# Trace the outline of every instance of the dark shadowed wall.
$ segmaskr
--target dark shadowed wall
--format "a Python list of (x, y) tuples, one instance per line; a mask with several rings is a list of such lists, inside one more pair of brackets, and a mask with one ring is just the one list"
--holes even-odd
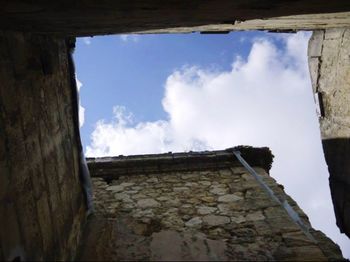
[(30, 260), (47, 259), (70, 259), (74, 256), (80, 233), (80, 228), (85, 216), (85, 204), (79, 177), (79, 142), (74, 121), (75, 92), (70, 75), (73, 71), (69, 62), (69, 51), (65, 40), (52, 37), (38, 36), (22, 33), (6, 33), (0, 32), (0, 39), (0, 202), (0, 259), (11, 259), (18, 258)]

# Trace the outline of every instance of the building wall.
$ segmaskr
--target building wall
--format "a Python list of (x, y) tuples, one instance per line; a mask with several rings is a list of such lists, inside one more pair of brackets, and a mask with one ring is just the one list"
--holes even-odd
[(313, 89), (318, 103), (320, 128), (325, 158), (328, 165), (330, 176), (330, 186), (334, 208), (337, 220), (337, 224), (341, 231), (350, 237), (350, 195), (349, 191), (350, 183), (350, 80), (350, 29), (341, 28), (315, 31), (309, 43), (308, 57)]
[(80, 226), (84, 220), (85, 212), (84, 197), (80, 183), (79, 174), (79, 161), (78, 140), (75, 129), (74, 108), (75, 104), (74, 100), (71, 77), (73, 70), (69, 65), (68, 49), (65, 40), (52, 37), (40, 36), (18, 33), (0, 32), (0, 259), (24, 259), (31, 260), (70, 259), (74, 256), (80, 233)]
[(315, 30), (333, 28), (350, 27), (350, 12), (337, 12), (339, 13), (312, 14), (288, 16), (282, 16), (270, 18), (246, 20), (240, 21), (238, 20), (233, 23), (225, 23), (196, 26), (189, 27), (183, 26), (173, 28), (169, 28), (150, 30), (145, 29), (138, 32), (142, 34), (149, 33), (155, 34), (156, 33), (181, 33), (202, 32), (215, 33), (244, 30), (266, 30), (274, 32), (295, 32), (301, 30)]
[[(341, 253), (338, 246), (320, 232), (312, 230), (314, 236), (319, 242), (315, 244), (305, 236), (298, 226), (292, 221), (282, 207), (272, 200), (249, 173), (243, 167), (219, 168), (214, 171), (207, 170), (197, 171), (168, 172), (156, 174), (120, 175), (107, 183), (101, 178), (93, 178), (96, 218), (87, 232), (81, 260), (91, 259), (110, 260), (210, 260), (251, 260), (310, 260), (321, 261), (329, 259), (341, 259)], [(261, 168), (256, 168), (257, 171), (280, 198), (286, 198), (297, 211), (307, 224), (309, 224), (307, 217), (291, 198), (284, 193), (283, 188)]]
[(304, 29), (322, 29), (336, 26), (341, 27), (350, 25), (348, 15), (340, 12), (350, 12), (350, 2), (342, 0), (300, 0), (296, 1), (284, 0), (266, 0), (262, 1), (252, 0), (193, 0), (189, 1), (185, 0), (161, 1), (157, 0), (137, 1), (122, 0), (116, 1), (112, 0), (98, 1), (93, 0), (63, 1), (45, 1), (27, 2), (20, 0), (13, 0), (0, 5), (0, 29), (32, 32), (50, 34), (60, 34), (66, 36), (86, 36), (119, 33), (127, 33), (161, 29), (167, 32), (192, 32), (199, 29), (198, 27), (204, 26), (203, 31), (225, 31), (228, 27), (232, 30), (259, 29), (283, 30)]

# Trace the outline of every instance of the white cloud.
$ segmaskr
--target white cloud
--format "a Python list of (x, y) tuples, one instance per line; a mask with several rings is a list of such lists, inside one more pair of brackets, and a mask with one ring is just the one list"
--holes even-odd
[(122, 41), (125, 42), (135, 42), (135, 43), (139, 41), (139, 36), (134, 34), (123, 34), (119, 36)]
[(82, 38), (83, 42), (87, 45), (90, 45), (91, 43), (92, 37), (84, 37)]
[[(83, 126), (85, 118), (85, 108), (81, 106), (81, 101), (79, 97), (79, 124), (80, 128)], [(78, 93), (79, 95), (80, 91), (81, 87), (82, 87), (82, 83), (79, 81), (77, 77), (76, 78), (76, 82)]]
[[(267, 38), (255, 39), (247, 60), (238, 57), (234, 60), (230, 71), (216, 72), (197, 67), (185, 67), (172, 73), (167, 79), (165, 86), (165, 93), (162, 103), (164, 109), (168, 115), (168, 119), (151, 122), (132, 123), (132, 115), (126, 113), (125, 108), (114, 107), (114, 121), (108, 122), (102, 120), (98, 122), (91, 136), (92, 142), (87, 148), (87, 156), (94, 156), (148, 153), (209, 149), (222, 149), (242, 144), (256, 146), (269, 146), (276, 157), (270, 174), (285, 186), (286, 190), (299, 204), (308, 215), (314, 227), (319, 228), (344, 247), (350, 242), (338, 233), (335, 222), (328, 184), (328, 174), (322, 151), (318, 126), (307, 63), (307, 44), (310, 34), (300, 32), (293, 35), (283, 35), (279, 40), (284, 43), (284, 49), (278, 49), (275, 43)], [(349, 251), (344, 251), (345, 255), (350, 256)]]
[[(161, 121), (140, 123), (135, 126), (131, 126), (133, 116), (125, 111), (124, 107), (117, 106), (113, 108), (114, 116), (114, 121), (110, 123), (106, 123), (104, 120), (99, 121), (92, 135), (93, 143), (92, 147), (87, 146), (87, 155), (111, 155), (128, 154), (154, 152), (156, 146), (160, 147), (156, 151), (163, 151), (165, 148), (164, 144), (166, 144), (165, 140), (168, 133), (168, 123), (165, 121)], [(121, 151), (120, 148), (124, 148)]]

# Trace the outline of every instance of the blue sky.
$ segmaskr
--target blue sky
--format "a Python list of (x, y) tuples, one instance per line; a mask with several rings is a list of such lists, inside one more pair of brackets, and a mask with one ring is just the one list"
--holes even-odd
[(270, 174), (277, 180), (308, 215), (313, 226), (323, 231), (341, 246), (345, 256), (350, 257), (350, 242), (336, 227), (328, 184), (328, 172), (323, 156), (318, 123), (307, 64), (307, 43), (311, 34), (307, 32), (300, 32), (296, 34), (277, 34), (251, 31), (217, 35), (186, 34), (174, 35), (126, 35), (78, 39), (74, 56), (81, 101), (81, 125), (81, 133), (85, 151), (88, 156), (119, 155), (176, 151), (223, 149), (241, 144), (270, 147), (275, 157)]
[(145, 35), (133, 37), (108, 36), (78, 39), (74, 55), (78, 79), (83, 83), (84, 87), (79, 95), (89, 109), (85, 114), (85, 123), (81, 130), (84, 146), (88, 143), (95, 124), (100, 118), (108, 119), (112, 117), (111, 110), (113, 106), (118, 105), (124, 106), (133, 113), (137, 121), (152, 121), (168, 117), (162, 107), (161, 101), (164, 93), (164, 85), (167, 78), (173, 71), (187, 65), (194, 65), (215, 70), (225, 70), (229, 69), (235, 56), (239, 55), (245, 58), (248, 54), (252, 44), (251, 39), (265, 35), (260, 32), (239, 32), (225, 35), (202, 35), (198, 33), (184, 34)]

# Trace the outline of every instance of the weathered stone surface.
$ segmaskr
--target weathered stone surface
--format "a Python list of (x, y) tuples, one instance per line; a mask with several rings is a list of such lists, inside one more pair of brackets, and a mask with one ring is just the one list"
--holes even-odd
[(138, 193), (140, 194), (135, 194), (131, 196), (132, 198), (136, 200), (136, 199), (140, 199), (147, 198), (147, 196), (143, 194)]
[(114, 195), (115, 199), (118, 200), (125, 202), (130, 202), (132, 201), (129, 195), (125, 193), (117, 193), (115, 194)]
[(215, 198), (213, 197), (202, 197), (201, 200), (207, 203), (213, 203), (215, 200)]
[(210, 226), (217, 226), (226, 224), (230, 222), (230, 221), (229, 217), (224, 216), (208, 215), (203, 217), (203, 222), (209, 225)]
[(210, 190), (210, 192), (216, 195), (223, 195), (227, 193), (228, 191), (228, 189), (227, 188), (219, 187), (212, 187)]
[(127, 193), (126, 194), (132, 195), (138, 193), (138, 191), (136, 190), (128, 190), (123, 192)]
[(134, 212), (133, 212), (132, 216), (137, 218), (150, 217), (154, 217), (155, 215), (153, 210), (149, 209), (145, 209), (143, 210), (138, 210)]
[[(215, 260), (219, 259), (234, 260), (285, 260), (298, 258), (293, 249), (306, 246), (315, 257), (320, 258), (318, 250), (322, 253), (320, 247), (306, 239), (298, 226), (291, 221), (284, 209), (268, 197), (260, 186), (245, 188), (244, 183), (257, 183), (249, 176), (241, 176), (246, 172), (240, 167), (227, 169), (220, 169), (216, 171), (189, 171), (181, 173), (148, 174), (144, 177), (136, 175), (125, 175), (110, 183), (116, 186), (122, 183), (134, 183), (139, 186), (138, 193), (134, 195), (132, 188), (118, 193), (128, 195), (120, 200), (114, 200), (113, 193), (99, 180), (95, 187), (99, 212), (109, 219), (118, 219), (122, 216), (126, 220), (125, 229), (119, 227), (120, 241), (124, 241), (123, 246), (130, 246), (130, 252), (126, 248), (121, 250), (125, 258), (132, 259), (134, 255), (130, 253), (141, 249), (143, 260), (157, 259), (190, 260)], [(323, 256), (337, 259), (341, 256), (334, 243), (322, 240), (322, 250), (326, 250)], [(263, 177), (276, 193), (289, 199), (273, 179), (269, 177), (263, 169), (256, 168), (257, 172), (261, 173)], [(237, 183), (242, 184), (239, 190), (233, 191), (230, 185)], [(132, 237), (125, 239), (125, 233), (128, 229), (132, 231)], [(223, 195), (217, 194), (222, 188), (228, 191)], [(168, 252), (174, 245), (179, 245), (173, 250)], [(310, 258), (301, 251), (304, 255), (306, 260)], [(303, 214), (297, 206), (298, 213)], [(205, 180), (209, 183), (199, 183)], [(178, 189), (186, 187), (186, 190)]]
[(283, 238), (286, 244), (286, 246), (303, 246), (312, 245), (313, 242), (309, 239), (306, 236), (303, 232), (290, 232), (282, 235)]
[(309, 261), (327, 261), (327, 259), (324, 255), (320, 249), (315, 246), (313, 246), (309, 245), (311, 246), (295, 247), (291, 248), (292, 253), (293, 251), (294, 258), (292, 255), (292, 259), (295, 261), (305, 261), (305, 256), (310, 257)]
[(204, 215), (212, 213), (216, 211), (218, 209), (215, 207), (202, 206), (198, 208), (197, 211), (200, 215)]
[(182, 241), (181, 235), (178, 232), (174, 231), (163, 231), (158, 233), (154, 233), (152, 236), (152, 240), (150, 248), (151, 248), (151, 260), (156, 261), (169, 261), (176, 260), (180, 257), (182, 257), (181, 245)]
[(125, 188), (128, 187), (135, 185), (135, 183), (124, 182), (120, 184), (120, 186)]
[(221, 214), (228, 215), (232, 215), (230, 214), (235, 213), (235, 211), (239, 211), (244, 210), (248, 208), (249, 210), (249, 207), (245, 206), (244, 207), (245, 203), (241, 202), (233, 202), (229, 203), (221, 204), (221, 203), (217, 205), (219, 209)]
[(323, 148), (330, 175), (330, 187), (337, 223), (340, 231), (346, 233), (350, 238), (350, 207), (348, 204), (350, 197), (350, 163), (349, 159), (350, 153), (350, 67), (350, 30), (345, 28), (336, 29), (314, 32), (310, 40), (308, 52), (310, 73), (314, 92), (319, 100), (317, 107), (320, 113), (319, 118)]
[(209, 186), (212, 184), (208, 181), (199, 181), (198, 183), (204, 186)]
[(19, 260), (23, 261), (40, 260), (73, 260), (81, 234), (81, 227), (85, 221), (85, 204), (82, 187), (80, 183), (79, 148), (80, 142), (77, 117), (74, 113), (76, 109), (74, 72), (69, 60), (70, 55), (66, 40), (62, 38), (0, 31), (0, 40), (0, 176), (0, 260)]
[(174, 190), (173, 188), (174, 192), (178, 192), (190, 190), (189, 189), (188, 187), (174, 187)]
[(194, 217), (192, 218), (184, 224), (188, 227), (193, 227), (200, 226), (202, 223), (203, 222), (201, 218), (199, 217)]
[(160, 181), (156, 178), (150, 178), (145, 181), (148, 183), (157, 183)]
[(156, 201), (153, 199), (142, 199), (137, 201), (137, 205), (141, 208), (146, 209), (144, 208), (149, 208), (158, 207), (160, 204)]
[(176, 198), (172, 199), (174, 198), (169, 198), (165, 203), (167, 204), (165, 205), (172, 206), (179, 206), (180, 204), (180, 200)]
[(225, 261), (228, 259), (225, 253), (226, 249), (226, 245), (224, 242), (215, 240), (207, 239), (205, 235), (201, 234), (183, 234), (173, 231), (163, 231), (152, 235), (152, 241), (150, 245), (151, 255), (151, 260), (160, 261), (178, 261), (179, 259), (187, 261)]
[(170, 201), (171, 199), (171, 198), (163, 196), (159, 197), (156, 199), (159, 201)]
[(180, 231), (182, 231), (184, 227), (184, 223), (182, 219), (178, 217), (173, 215), (174, 216), (169, 216), (165, 217), (161, 220), (161, 224), (164, 229), (174, 229)]
[(221, 196), (218, 198), (219, 203), (220, 202), (224, 202), (226, 203), (238, 201), (243, 199), (242, 197), (232, 194), (229, 194)]
[(251, 212), (253, 213), (248, 213), (246, 216), (246, 220), (249, 221), (256, 221), (265, 219), (265, 217), (262, 212), (263, 211), (258, 210), (260, 211)]
[(197, 183), (191, 182), (186, 182), (185, 185), (185, 187), (196, 187), (199, 185)]
[(110, 186), (106, 188), (106, 190), (115, 192), (119, 192), (124, 190), (124, 186), (118, 185), (114, 185), (116, 186)]
[(246, 218), (242, 215), (236, 215), (238, 216), (234, 216), (230, 217), (231, 221), (237, 223), (241, 223), (246, 221)]

